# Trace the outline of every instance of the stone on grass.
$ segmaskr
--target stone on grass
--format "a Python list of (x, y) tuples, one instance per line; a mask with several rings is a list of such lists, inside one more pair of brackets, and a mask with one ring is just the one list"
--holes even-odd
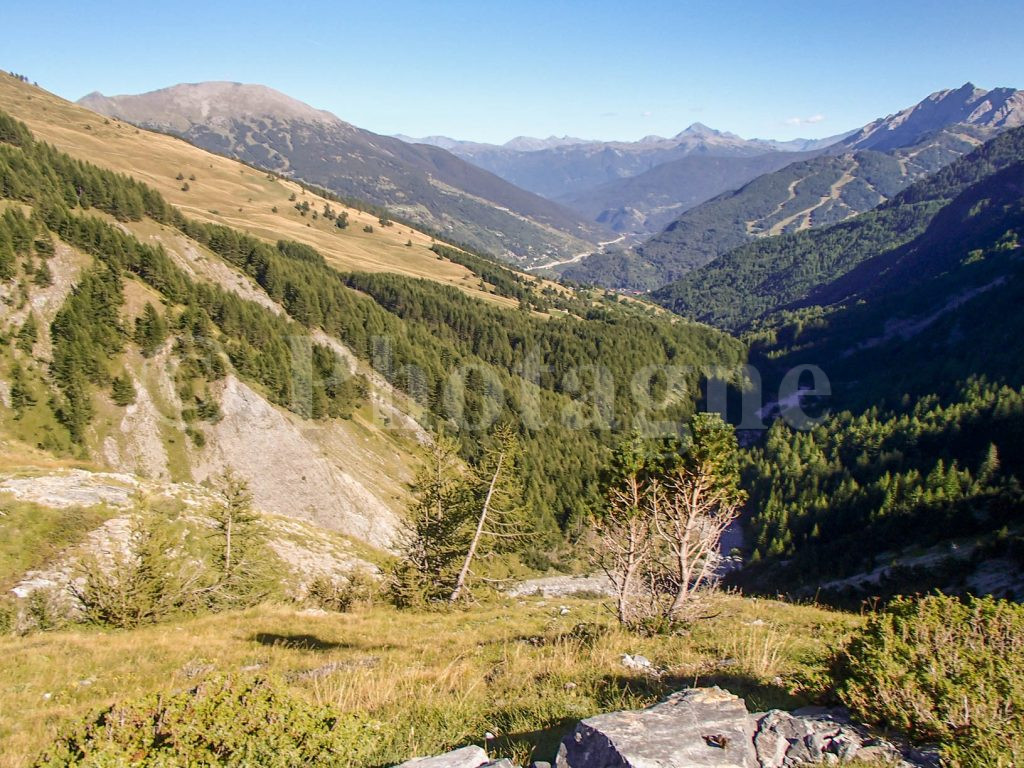
[(437, 756), (414, 758), (401, 764), (394, 768), (479, 768), (488, 764), (490, 759), (484, 749), (475, 745), (470, 745)]
[(562, 740), (555, 765), (559, 768), (758, 768), (753, 742), (755, 724), (741, 699), (719, 688), (690, 689), (673, 695), (666, 701), (645, 710), (616, 712), (589, 718), (578, 724), (574, 732)]

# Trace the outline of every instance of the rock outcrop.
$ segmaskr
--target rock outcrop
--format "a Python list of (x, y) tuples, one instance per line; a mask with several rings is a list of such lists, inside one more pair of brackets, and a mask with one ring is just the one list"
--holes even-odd
[(674, 694), (664, 702), (643, 710), (616, 712), (593, 717), (579, 723), (572, 734), (562, 740), (555, 768), (701, 768), (788, 768), (801, 765), (834, 764), (857, 757), (878, 759), (909, 766), (898, 749), (888, 743), (871, 737), (866, 730), (851, 723), (842, 710), (811, 709), (789, 713), (776, 710), (750, 715), (741, 699), (719, 687), (689, 690)]
[(438, 756), (414, 758), (394, 768), (480, 768), (487, 765), (491, 762), (486, 752), (479, 746), (471, 745)]
[(505, 591), (509, 597), (541, 596), (545, 598), (562, 597), (584, 594), (610, 595), (614, 593), (614, 588), (607, 576), (599, 573), (585, 576), (576, 576), (564, 575), (538, 578), (521, 581), (511, 586)]
[(742, 699), (716, 687), (707, 689), (692, 689), (672, 696), (665, 702), (645, 710), (616, 712), (595, 716), (579, 723), (573, 732), (562, 741), (556, 763), (557, 768), (602, 768), (614, 766), (659, 767), (716, 766), (722, 768), (758, 768), (754, 746), (756, 722), (748, 713)]
[[(844, 709), (809, 708), (791, 713), (776, 710), (751, 715), (742, 699), (719, 687), (691, 689), (674, 694), (665, 701), (643, 710), (611, 712), (583, 720), (561, 742), (554, 768), (794, 768), (807, 765), (837, 765), (855, 758), (901, 768), (932, 768), (937, 764), (915, 753), (910, 757), (888, 741), (873, 737), (865, 728), (852, 723)], [(506, 760), (492, 762), (483, 749), (472, 745), (440, 756), (413, 759), (395, 768), (515, 768)], [(547, 764), (535, 763), (533, 768), (551, 768)]]

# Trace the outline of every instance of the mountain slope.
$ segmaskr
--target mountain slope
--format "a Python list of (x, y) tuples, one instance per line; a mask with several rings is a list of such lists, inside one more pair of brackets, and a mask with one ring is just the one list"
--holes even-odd
[(772, 319), (772, 356), (782, 368), (812, 359), (828, 371), (837, 384), (836, 395), (845, 402), (872, 403), (901, 394), (942, 391), (944, 385), (978, 375), (1017, 386), (1024, 385), (1024, 374), (1019, 365), (1024, 322), (1018, 309), (1024, 299), (1024, 251), (1020, 245), (1024, 230), (1024, 141), (1017, 139), (1018, 160), (968, 185), (935, 215), (923, 233), (905, 246), (877, 254), (833, 281), (817, 286), (793, 311), (797, 317), (821, 314), (795, 335), (785, 315)]
[(365, 199), (453, 238), (526, 265), (549, 256), (572, 254), (586, 247), (583, 241), (595, 236), (598, 227), (584, 223), (578, 216), (476, 167), (439, 148), (409, 144), (394, 138), (373, 134), (263, 86), (219, 82), (179, 85), (142, 95), (107, 97), (93, 92), (78, 103), (94, 111), (147, 127), (176, 134), (202, 147), (290, 177), (313, 183), (344, 196)]
[[(108, 119), (38, 88), (33, 88), (0, 72), (0, 108), (26, 123), (36, 137), (83, 161), (129, 175), (158, 191), (167, 201), (197, 220), (233, 227), (271, 243), (283, 238), (298, 241), (317, 249), (333, 267), (353, 271), (387, 271), (444, 283), (497, 303), (515, 304), (480, 287), (480, 281), (470, 269), (451, 261), (441, 260), (430, 249), (433, 237), (405, 226), (380, 227), (377, 216), (320, 196), (292, 181), (256, 171), (233, 160), (211, 153), (172, 136), (139, 129), (115, 119)], [(347, 215), (350, 225), (343, 230), (322, 214), (327, 207)], [(310, 210), (299, 210), (304, 202)]]
[[(362, 445), (380, 437), (350, 476), (381, 474), (403, 490), (385, 496), (389, 510), (403, 507), (406, 472), (417, 466), (414, 417), (433, 424), (443, 420), (461, 429), (463, 457), (472, 461), (486, 445), (488, 427), (498, 419), (518, 425), (523, 446), (523, 477), (531, 518), (548, 538), (601, 502), (597, 477), (620, 433), (653, 419), (676, 424), (694, 409), (693, 399), (681, 389), (663, 403), (654, 403), (622, 387), (606, 394), (594, 376), (608, 372), (618, 381), (632, 381), (653, 363), (680, 365), (691, 371), (684, 391), (697, 391), (696, 372), (706, 365), (736, 366), (745, 355), (741, 344), (721, 333), (633, 303), (556, 288), (473, 255), (438, 244), (430, 256), (441, 269), (452, 263), (474, 274), (474, 291), (396, 273), (340, 271), (308, 244), (284, 239), (274, 243), (187, 214), (150, 188), (45, 147), (12, 121), (0, 149), (9, 162), (0, 172), (9, 206), (45, 210), (49, 229), (102, 262), (80, 272), (90, 303), (76, 311), (90, 319), (88, 344), (90, 368), (80, 376), (57, 380), (40, 347), (6, 361), (8, 375), (21, 365), (38, 410), (31, 417), (3, 411), (4, 421), (24, 441), (50, 446), (56, 452), (81, 451), (104, 463), (143, 453), (117, 441), (105, 458), (105, 427), (93, 437), (98, 424), (124, 424), (125, 408), (92, 384), (109, 388), (116, 377), (122, 400), (128, 384), (153, 372), (133, 369), (139, 339), (122, 335), (151, 303), (183, 342), (172, 345), (168, 364), (201, 374), (187, 397), (176, 380), (168, 389), (183, 401), (168, 400), (174, 425), (213, 459), (237, 447), (260, 445), (263, 475), (252, 479), (253, 486), (278, 487), (280, 500), (314, 521), (322, 504), (304, 502), (296, 489), (308, 481), (318, 494), (340, 495), (336, 485), (317, 475), (320, 462), (343, 454), (358, 462)], [(18, 236), (18, 255), (2, 259), (12, 294), (34, 290), (25, 262), (40, 270), (30, 238)], [(163, 447), (187, 473), (193, 466), (179, 451), (185, 440), (172, 434), (174, 448)], [(311, 432), (326, 440), (298, 451), (291, 440)], [(155, 134), (152, 149), (186, 144)], [(334, 435), (350, 422), (370, 433)], [(5, 332), (19, 337), (26, 319), (18, 317)], [(169, 399), (158, 386), (149, 397), (159, 406)], [(80, 407), (54, 410), (67, 396)], [(115, 323), (112, 312), (128, 306), (126, 318)], [(38, 93), (29, 88), (21, 95), (34, 102)], [(254, 465), (239, 461), (239, 467), (255, 475)], [(242, 384), (268, 403), (253, 400)], [(148, 134), (127, 132), (141, 142)], [(245, 169), (232, 162), (238, 178)], [(199, 353), (211, 349), (212, 362)]]
[[(163, 201), (132, 181), (76, 162), (30, 139), (29, 134), (0, 112), (0, 172), (3, 182), (4, 212), (0, 220), (0, 327), (5, 338), (16, 340), (0, 353), (6, 386), (0, 416), (5, 455), (13, 444), (35, 445), (56, 457), (75, 455), (112, 469), (173, 483), (203, 481), (230, 467), (249, 482), (257, 508), (344, 533), (379, 547), (393, 546), (421, 431), (382, 430), (373, 422), (369, 397), (389, 394), (387, 385), (373, 380), (288, 317), (282, 306), (192, 238), (180, 239), (142, 219), (140, 208), (158, 211)], [(303, 349), (338, 377), (329, 388), (302, 367)], [(97, 213), (67, 208), (60, 189), (71, 189)], [(208, 262), (219, 263), (219, 274), (209, 268)]]
[[(969, 84), (959, 89), (940, 92), (899, 114), (879, 120), (829, 147), (824, 155), (788, 165), (683, 213), (661, 232), (630, 252), (587, 258), (565, 275), (579, 282), (593, 282), (618, 288), (645, 289), (665, 284), (747, 242), (761, 237), (830, 225), (873, 208), (913, 182), (941, 168), (1003, 130), (1024, 121), (1024, 92), (1002, 89), (986, 92)], [(642, 275), (640, 282), (616, 282), (616, 275)]]
[[(791, 310), (772, 316), (753, 336), (752, 360), (768, 380), (776, 380), (797, 365), (811, 364), (826, 372), (832, 388), (827, 404), (835, 413), (807, 432), (778, 423), (751, 455), (746, 478), (752, 501), (748, 533), (756, 561), (740, 579), (750, 586), (771, 590), (790, 589), (801, 595), (854, 605), (866, 595), (887, 596), (940, 588), (948, 591), (1005, 594), (1020, 600), (1022, 577), (1018, 552), (1024, 527), (1022, 485), (1024, 458), (1019, 437), (1024, 426), (1024, 315), (1024, 129), (1015, 129), (994, 140), (987, 158), (972, 156), (955, 164), (941, 181), (949, 199), (920, 235), (904, 246), (878, 253), (835, 280), (821, 285)], [(939, 189), (910, 187), (922, 200)]]
[(1006, 129), (1024, 125), (1024, 92), (1008, 88), (998, 88), (988, 91), (978, 88), (970, 82), (958, 88), (936, 92), (923, 101), (896, 114), (874, 121), (843, 140), (832, 150), (837, 151), (872, 149), (881, 151), (918, 144), (927, 135), (952, 125), (968, 125), (999, 129)]
[(911, 186), (876, 209), (829, 228), (764, 239), (739, 248), (679, 280), (655, 292), (654, 297), (660, 303), (679, 312), (726, 328), (741, 329), (781, 308), (806, 302), (817, 291), (842, 277), (863, 262), (901, 247), (923, 234), (939, 211), (970, 185), (1017, 162), (1024, 139), (1024, 130), (1014, 129), (999, 136), (930, 177)]

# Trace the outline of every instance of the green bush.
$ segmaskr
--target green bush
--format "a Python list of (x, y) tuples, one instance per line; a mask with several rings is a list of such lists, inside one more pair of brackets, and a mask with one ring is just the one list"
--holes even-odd
[(334, 764), (342, 755), (346, 738), (329, 709), (311, 704), (289, 693), (280, 682), (263, 678), (239, 679), (211, 678), (190, 691), (167, 695), (151, 695), (133, 703), (117, 704), (65, 730), (37, 762), (36, 767), (133, 765), (140, 766), (188, 766), (195, 768), (210, 766), (258, 766), (277, 768)]
[(146, 514), (134, 522), (127, 552), (114, 552), (106, 563), (94, 556), (85, 559), (79, 564), (80, 578), (70, 584), (70, 589), (80, 609), (83, 621), (109, 627), (130, 628), (165, 620), (179, 613), (194, 613), (198, 607), (198, 594), (203, 573), (191, 568), (176, 551), (178, 542), (172, 529), (154, 516)]
[(17, 612), (16, 607), (9, 598), (0, 599), (0, 636), (12, 633), (16, 625), (17, 617)]
[(959, 599), (937, 595), (918, 599), (898, 598), (884, 611), (873, 614), (864, 630), (847, 647), (840, 668), (840, 695), (855, 714), (867, 722), (896, 728), (921, 741), (939, 741), (945, 764), (951, 768), (1001, 768), (1024, 764), (1024, 606), (993, 598)]

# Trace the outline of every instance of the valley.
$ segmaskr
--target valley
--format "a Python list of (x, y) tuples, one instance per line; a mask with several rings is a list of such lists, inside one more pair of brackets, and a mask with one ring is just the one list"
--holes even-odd
[[(792, 19), (756, 18), (768, 32), (741, 44), (713, 25), (714, 56), (669, 7), (636, 34), (595, 5), (585, 23), (560, 6), (513, 14), (439, 6), (356, 27), (345, 9), (306, 7), (289, 20), (308, 40), (248, 7), (183, 33), (174, 12), (163, 21), (179, 62), (140, 62), (132, 76), (98, 76), (98, 53), (72, 81), (35, 60), (42, 82), (0, 71), (0, 677), (0, 768), (351, 766), (355, 768), (789, 768), (825, 764), (858, 768), (1011, 768), (1024, 763), (1024, 244), (1024, 90), (964, 86), (935, 90), (941, 68), (916, 39), (901, 42), (929, 72), (875, 68), (881, 47), (849, 54), (880, 83), (857, 89), (847, 61), (831, 57), (827, 76), (785, 34), (823, 49), (837, 28), (852, 41), (867, 30), (828, 7)], [(961, 67), (957, 77), (1021, 77), (1004, 60), (1001, 68)], [(610, 23), (616, 44), (595, 49), (588, 25)], [(250, 33), (215, 50), (211, 28)], [(911, 21), (934, 35), (948, 8)], [(698, 90), (694, 82), (729, 81), (735, 66), (745, 85)], [(693, 7), (685, 23), (708, 24), (708, 11)]]

